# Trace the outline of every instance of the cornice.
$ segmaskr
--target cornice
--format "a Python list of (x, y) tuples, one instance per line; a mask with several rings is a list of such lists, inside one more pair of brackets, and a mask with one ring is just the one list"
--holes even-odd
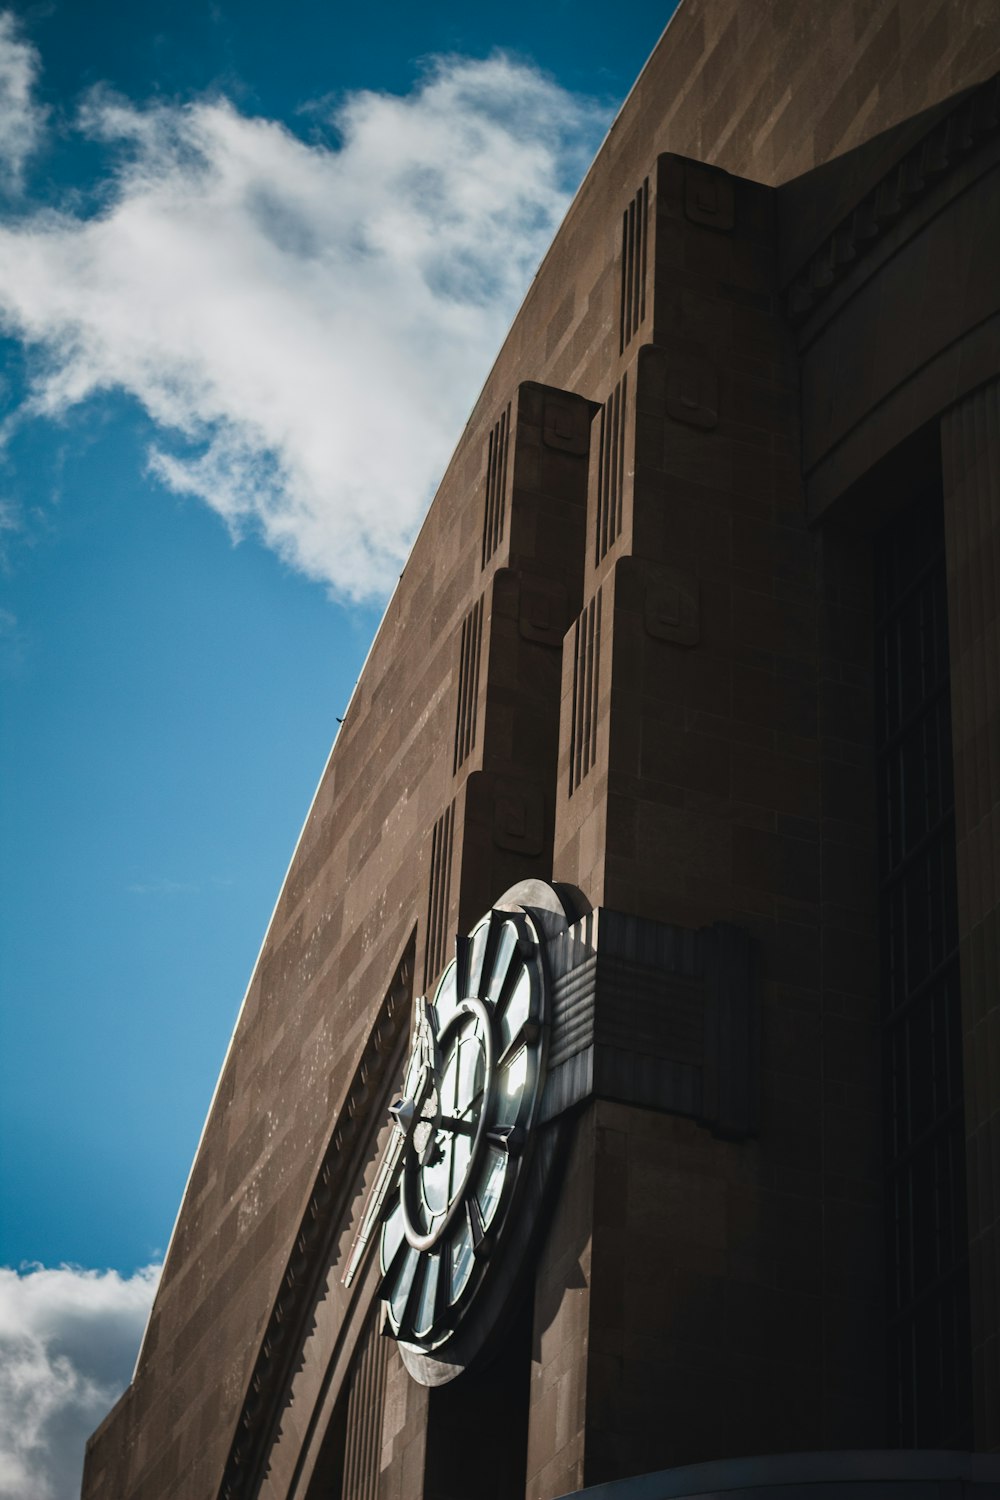
[(962, 100), (889, 170), (825, 239), (792, 280), (786, 294), (786, 313), (794, 326), (802, 323), (893, 225), (947, 174), (956, 169), (977, 147), (1000, 130), (1000, 75), (995, 75)]
[(218, 1491), (219, 1500), (249, 1500), (266, 1456), (282, 1396), (301, 1350), (303, 1332), (310, 1317), (358, 1165), (359, 1148), (367, 1136), (371, 1101), (385, 1086), (389, 1070), (406, 1041), (411, 1008), (415, 943), (412, 934), (369, 1034), (326, 1149), (269, 1316), (247, 1388)]

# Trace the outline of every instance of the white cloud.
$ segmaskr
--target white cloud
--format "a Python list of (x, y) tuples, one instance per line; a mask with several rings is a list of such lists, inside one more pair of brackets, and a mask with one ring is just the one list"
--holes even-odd
[(114, 1271), (99, 1272), (63, 1266), (55, 1270), (36, 1266), (21, 1272), (0, 1267), (0, 1500), (78, 1500), (85, 1441), (128, 1383), (161, 1269), (152, 1265), (124, 1278)]
[(485, 60), (436, 58), (406, 97), (366, 92), (349, 94), (330, 116), (336, 144), (308, 144), (277, 122), (242, 115), (225, 99), (143, 107), (97, 91), (80, 114), (79, 128), (106, 143), (115, 165), (105, 185), (104, 208), (90, 218), (46, 209), (0, 226), (0, 321), (37, 356), (28, 413), (53, 416), (102, 391), (118, 389), (135, 397), (158, 426), (152, 469), (172, 489), (199, 496), (225, 519), (235, 536), (254, 530), (290, 564), (352, 599), (380, 594), (390, 586), (503, 334), (606, 122), (602, 111), (521, 62), (496, 54)]
[(39, 59), (35, 49), (19, 37), (16, 20), (10, 12), (0, 13), (0, 182), (6, 190), (18, 190), (21, 184), (25, 163), (40, 142), (46, 112), (32, 101), (32, 92), (38, 71)]

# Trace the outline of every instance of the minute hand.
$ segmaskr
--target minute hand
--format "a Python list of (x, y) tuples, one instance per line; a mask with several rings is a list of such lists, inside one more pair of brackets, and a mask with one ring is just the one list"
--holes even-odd
[(426, 999), (420, 996), (416, 1003), (417, 1012), (412, 1057), (420, 1061), (411, 1096), (399, 1099), (388, 1109), (394, 1125), (362, 1216), (361, 1224), (353, 1242), (342, 1281), (345, 1286), (350, 1286), (359, 1268), (372, 1235), (380, 1221), (386, 1200), (398, 1179), (402, 1155), (419, 1120), (422, 1107), (431, 1087), (436, 1055), (436, 1042)]

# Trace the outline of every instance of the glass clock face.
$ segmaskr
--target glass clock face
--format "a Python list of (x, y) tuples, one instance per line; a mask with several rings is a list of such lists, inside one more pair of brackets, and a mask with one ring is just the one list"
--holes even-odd
[(424, 1350), (436, 1349), (456, 1327), (464, 1307), (472, 1298), (515, 1202), (537, 1112), (542, 1078), (544, 979), (538, 934), (527, 912), (493, 911), (478, 924), (469, 938), (458, 940), (456, 958), (444, 973), (431, 1002), (421, 1001), (401, 1096), (390, 1109), (397, 1127), (390, 1148), (398, 1164), (396, 1185), (385, 1203), (380, 1249), (382, 1290), (395, 1336)]

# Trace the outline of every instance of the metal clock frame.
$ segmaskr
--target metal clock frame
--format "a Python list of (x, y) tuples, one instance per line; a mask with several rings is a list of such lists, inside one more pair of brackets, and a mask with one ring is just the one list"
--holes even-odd
[[(456, 939), (456, 952), (417, 1024), (429, 1027), (434, 1040), (422, 1039), (434, 1081), (421, 1100), (399, 1099), (391, 1110), (403, 1135), (398, 1188), (385, 1205), (380, 1243), (381, 1290), (393, 1334), (416, 1352), (428, 1354), (448, 1341), (482, 1282), (488, 1261), (527, 1179), (544, 1079), (548, 1024), (548, 988), (543, 951), (544, 935), (528, 910), (494, 908), (467, 936)], [(437, 1150), (455, 1119), (443, 1116), (439, 1097), (428, 1115), (426, 1097), (440, 1087), (450, 1048), (470, 1031), (482, 1044), (485, 1077), (469, 1160), (457, 1186), (449, 1180), (449, 1196), (441, 1221), (428, 1224), (418, 1205), (428, 1206), (422, 1187), (433, 1139)], [(509, 1108), (497, 1108), (502, 1073), (508, 1074), (523, 1050), (525, 1074), (511, 1119)], [(497, 1201), (482, 1207), (486, 1163), (502, 1163), (502, 1182)], [(527, 995), (517, 999), (523, 976), (527, 976)], [(433, 1278), (428, 1308), (425, 1293), (429, 1276)], [(425, 1134), (418, 1148), (417, 1134), (422, 1125)]]

